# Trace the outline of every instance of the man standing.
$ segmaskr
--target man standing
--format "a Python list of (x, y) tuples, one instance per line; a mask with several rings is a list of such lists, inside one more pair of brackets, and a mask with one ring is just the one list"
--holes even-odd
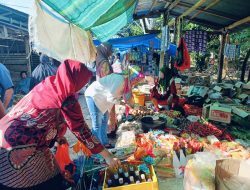
[[(11, 106), (11, 102), (14, 90), (13, 92), (13, 90), (14, 86), (12, 81), (11, 78), (9, 70), (1, 63), (0, 64), (0, 100), (2, 101), (4, 109), (6, 109)], [(0, 115), (2, 115), (1, 112)], [(0, 111), (2, 110), (1, 108)]]

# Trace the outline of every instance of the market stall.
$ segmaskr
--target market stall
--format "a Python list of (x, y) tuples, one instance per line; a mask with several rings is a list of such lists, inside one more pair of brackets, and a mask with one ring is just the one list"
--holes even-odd
[[(249, 83), (221, 83), (224, 55), (231, 56), (225, 47), (225, 30), (229, 30), (249, 21), (249, 15), (245, 18), (235, 13), (236, 19), (229, 19), (230, 23), (222, 19), (213, 19), (217, 14), (209, 8), (217, 3), (207, 4), (206, 8), (200, 7), (205, 1), (195, 1), (191, 3), (176, 1), (171, 2), (151, 1), (150, 6), (142, 1), (104, 1), (91, 2), (87, 4), (82, 0), (73, 3), (69, 2), (63, 6), (55, 0), (43, 0), (42, 4), (36, 3), (37, 15), (34, 19), (35, 23), (31, 29), (33, 49), (39, 52), (44, 52), (55, 58), (65, 58), (67, 49), (67, 57), (82, 62), (93, 62), (96, 53), (94, 45), (99, 45), (99, 41), (92, 42), (92, 34), (102, 42), (109, 41), (115, 49), (126, 50), (126, 59), (128, 65), (149, 66), (142, 69), (146, 76), (144, 81), (132, 89), (135, 107), (129, 110), (121, 105), (116, 106), (117, 119), (119, 123), (116, 133), (115, 148), (110, 150), (123, 163), (117, 168), (109, 168), (101, 156), (92, 154), (85, 146), (78, 141), (72, 148), (67, 145), (58, 145), (56, 157), (61, 169), (70, 180), (70, 184), (76, 189), (91, 189), (98, 188), (114, 190), (124, 189), (128, 190), (143, 189), (147, 190), (172, 189), (233, 189), (241, 184), (246, 189), (250, 189), (248, 176), (246, 172), (249, 167), (250, 151), (249, 133), (250, 119), (249, 99), (250, 91)], [(207, 32), (201, 30), (189, 31), (183, 36), (181, 24), (186, 16), (195, 11), (199, 11), (187, 17), (196, 22), (210, 26), (215, 29), (214, 34), (221, 35), (221, 44), (218, 77), (218, 83), (212, 83), (209, 72), (206, 76), (190, 72), (191, 62), (189, 51), (205, 52), (208, 36)], [(158, 39), (156, 34), (114, 39), (108, 40), (134, 18), (142, 18), (164, 13), (164, 23), (162, 41)], [(169, 65), (182, 73), (171, 73), (168, 83), (168, 89), (174, 81), (176, 90), (172, 98), (178, 99), (178, 110), (175, 106), (164, 104), (157, 110), (152, 99), (151, 94), (156, 82), (154, 77), (159, 74), (158, 70)], [(46, 25), (54, 38), (51, 42), (45, 33), (41, 32), (44, 24), (43, 20), (54, 24)], [(174, 45), (170, 43), (169, 35), (170, 29), (174, 24)], [(63, 36), (67, 42), (64, 47), (59, 43), (54, 49), (53, 40), (59, 42)], [(154, 49), (161, 49), (158, 60), (154, 59)], [(62, 29), (59, 36), (54, 33), (59, 25)], [(169, 18), (171, 12), (178, 17), (174, 20)], [(171, 65), (166, 61), (165, 56), (171, 56)], [(224, 5), (225, 1), (220, 6), (216, 7), (217, 11)], [(53, 9), (57, 14), (53, 13), (47, 6)], [(202, 15), (210, 12), (210, 17)], [(180, 9), (183, 5), (187, 9)], [(230, 21), (237, 20), (234, 24)], [(74, 152), (69, 156), (69, 151)], [(246, 15), (246, 9), (242, 14)], [(230, 1), (232, 5), (236, 2)]]

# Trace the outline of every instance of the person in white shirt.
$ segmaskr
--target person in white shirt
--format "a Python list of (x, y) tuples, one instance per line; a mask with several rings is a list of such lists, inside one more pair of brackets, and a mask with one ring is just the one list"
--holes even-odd
[[(85, 96), (87, 104), (90, 114), (92, 122), (92, 132), (100, 141), (107, 149), (111, 146), (109, 143), (107, 135), (108, 123), (108, 113), (112, 108), (116, 104), (125, 104), (120, 101), (123, 96), (126, 105), (133, 103), (132, 96), (131, 87), (141, 80), (134, 80), (133, 79), (134, 83), (129, 80), (131, 79), (127, 77), (128, 75), (121, 73), (122, 74), (115, 73), (106, 76), (94, 82), (87, 88), (85, 92)], [(144, 76), (140, 78), (144, 80)]]

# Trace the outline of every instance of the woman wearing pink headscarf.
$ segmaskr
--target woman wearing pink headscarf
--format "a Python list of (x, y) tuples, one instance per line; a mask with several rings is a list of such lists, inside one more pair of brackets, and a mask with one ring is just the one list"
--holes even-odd
[(117, 167), (119, 162), (112, 154), (107, 151), (94, 135), (93, 136), (84, 120), (80, 106), (75, 95), (89, 80), (91, 76), (91, 72), (80, 62), (70, 60), (66, 60), (59, 67), (55, 76), (48, 77), (36, 86), (22, 99), (15, 105), (11, 111), (0, 120), (0, 190), (20, 189), (27, 190), (42, 190), (47, 189), (62, 190), (61, 183), (61, 176), (59, 167), (53, 155), (49, 149), (55, 140), (63, 136), (65, 132), (65, 127), (68, 127), (79, 140), (94, 154), (101, 154), (109, 165), (113, 167)]

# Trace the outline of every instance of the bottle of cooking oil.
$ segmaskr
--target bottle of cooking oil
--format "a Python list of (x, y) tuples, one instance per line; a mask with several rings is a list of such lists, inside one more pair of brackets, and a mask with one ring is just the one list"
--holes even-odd
[(129, 175), (134, 177), (135, 175), (134, 166), (133, 165), (129, 165)]
[(124, 184), (124, 179), (123, 178), (119, 178), (119, 186), (125, 185)]
[(113, 169), (113, 186), (118, 186), (119, 184), (119, 177), (118, 170), (117, 169)]
[(124, 177), (124, 171), (122, 166), (121, 165), (118, 169), (118, 173), (120, 177)]
[(146, 182), (146, 179), (145, 174), (141, 174), (140, 178), (141, 180), (141, 182)]
[(140, 174), (138, 170), (136, 170), (135, 173), (135, 180), (136, 184), (137, 184), (141, 183), (140, 178)]
[(146, 178), (147, 182), (152, 182), (152, 178), (150, 174), (151, 173), (146, 173)]
[(123, 166), (124, 170), (124, 185), (128, 185), (130, 183), (129, 176), (128, 166), (126, 165)]
[(114, 185), (112, 179), (108, 179), (107, 183), (108, 187), (113, 187)]
[(130, 176), (129, 179), (130, 184), (135, 184), (135, 181), (134, 176)]

